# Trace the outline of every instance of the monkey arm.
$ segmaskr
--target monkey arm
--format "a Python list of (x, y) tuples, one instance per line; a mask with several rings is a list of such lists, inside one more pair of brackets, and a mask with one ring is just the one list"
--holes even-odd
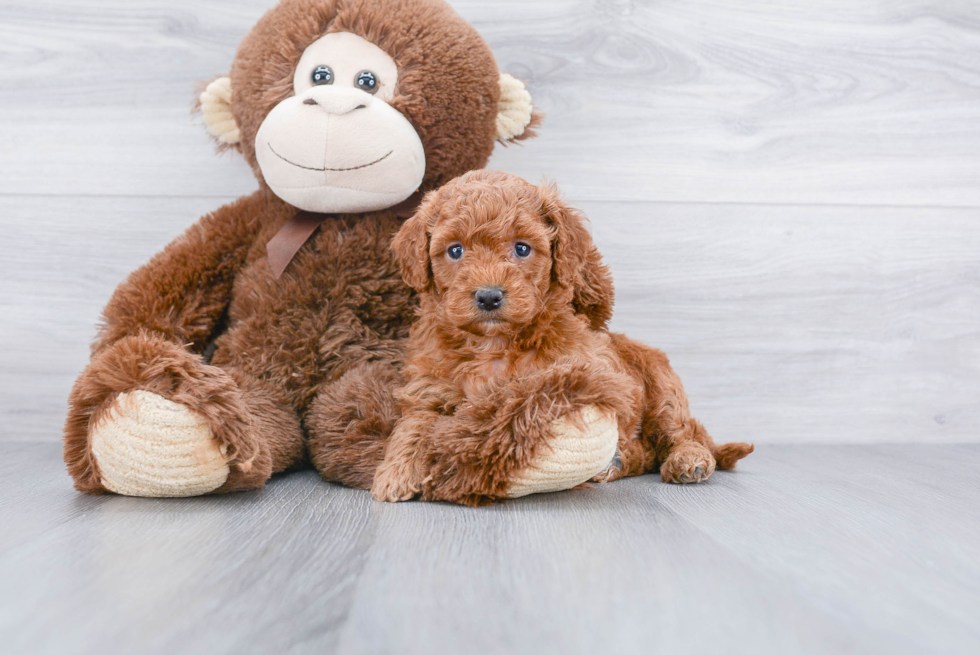
[(257, 193), (225, 206), (203, 217), (146, 264), (134, 272), (115, 291), (104, 310), (100, 331), (93, 348), (93, 356), (125, 337), (140, 334), (146, 334), (181, 344), (189, 344), (195, 352), (203, 351), (230, 300), (233, 283), (257, 235), (264, 206), (261, 196)]

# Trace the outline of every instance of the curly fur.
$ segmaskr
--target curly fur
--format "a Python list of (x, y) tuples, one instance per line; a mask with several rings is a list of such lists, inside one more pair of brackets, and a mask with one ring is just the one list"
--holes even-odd
[[(717, 447), (700, 424), (690, 416), (682, 383), (660, 352), (604, 330), (605, 313), (590, 320), (575, 311), (574, 297), (588, 295), (603, 307), (612, 308), (612, 285), (580, 213), (566, 205), (552, 186), (535, 187), (518, 178), (498, 172), (482, 171), (467, 174), (426, 197), (417, 215), (407, 222), (392, 244), (407, 282), (421, 293), (420, 317), (411, 332), (405, 385), (399, 396), (403, 414), (386, 446), (385, 459), (374, 480), (373, 491), (380, 500), (404, 500), (420, 493), (423, 499), (478, 504), (506, 497), (508, 483), (548, 447), (552, 421), (590, 405), (617, 415), (621, 468), (603, 473), (601, 481), (660, 469), (665, 481), (692, 482), (708, 478), (718, 464), (727, 469), (753, 449), (745, 443)], [(500, 308), (486, 311), (475, 300), (478, 289), (501, 288), (505, 294)], [(522, 258), (514, 252), (516, 243), (531, 246), (531, 255)], [(448, 248), (462, 246), (462, 258), (451, 258)]]

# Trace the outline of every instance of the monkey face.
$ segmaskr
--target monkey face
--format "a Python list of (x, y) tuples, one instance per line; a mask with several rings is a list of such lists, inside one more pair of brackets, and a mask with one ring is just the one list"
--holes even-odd
[(256, 136), (255, 155), (267, 184), (278, 197), (303, 210), (328, 213), (373, 211), (397, 205), (418, 190), (425, 174), (426, 164), (423, 144), (412, 124), (389, 103), (395, 95), (399, 71), (393, 59), (377, 46), (352, 33), (337, 32), (322, 37), (305, 50), (296, 68), (293, 80), (294, 95), (277, 104), (263, 120)]
[(296, 208), (321, 213), (359, 213), (391, 208), (418, 191), (434, 190), (462, 173), (484, 167), (496, 143), (532, 137), (536, 118), (529, 93), (521, 82), (499, 71), (488, 44), (443, 0), (284, 0), (264, 15), (243, 40), (229, 74), (210, 82), (199, 100), (207, 129), (221, 147), (240, 151), (265, 188)]

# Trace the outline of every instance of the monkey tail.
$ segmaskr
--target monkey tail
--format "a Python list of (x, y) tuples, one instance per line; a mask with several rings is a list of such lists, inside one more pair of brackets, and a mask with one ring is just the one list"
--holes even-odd
[(745, 443), (729, 443), (721, 445), (716, 445), (712, 444), (712, 453), (716, 459), (717, 469), (728, 470), (735, 468), (737, 461), (745, 457), (754, 451), (754, 445)]

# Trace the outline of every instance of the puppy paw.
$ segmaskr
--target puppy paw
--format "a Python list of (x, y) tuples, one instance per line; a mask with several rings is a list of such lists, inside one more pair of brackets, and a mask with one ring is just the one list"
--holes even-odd
[(660, 468), (661, 476), (664, 482), (684, 484), (702, 482), (708, 479), (714, 471), (716, 464), (715, 459), (709, 450), (701, 444), (694, 442), (685, 442), (674, 447)]
[(410, 500), (420, 493), (421, 485), (410, 472), (401, 471), (393, 467), (382, 467), (377, 472), (371, 490), (375, 499), (385, 502), (398, 502)]

